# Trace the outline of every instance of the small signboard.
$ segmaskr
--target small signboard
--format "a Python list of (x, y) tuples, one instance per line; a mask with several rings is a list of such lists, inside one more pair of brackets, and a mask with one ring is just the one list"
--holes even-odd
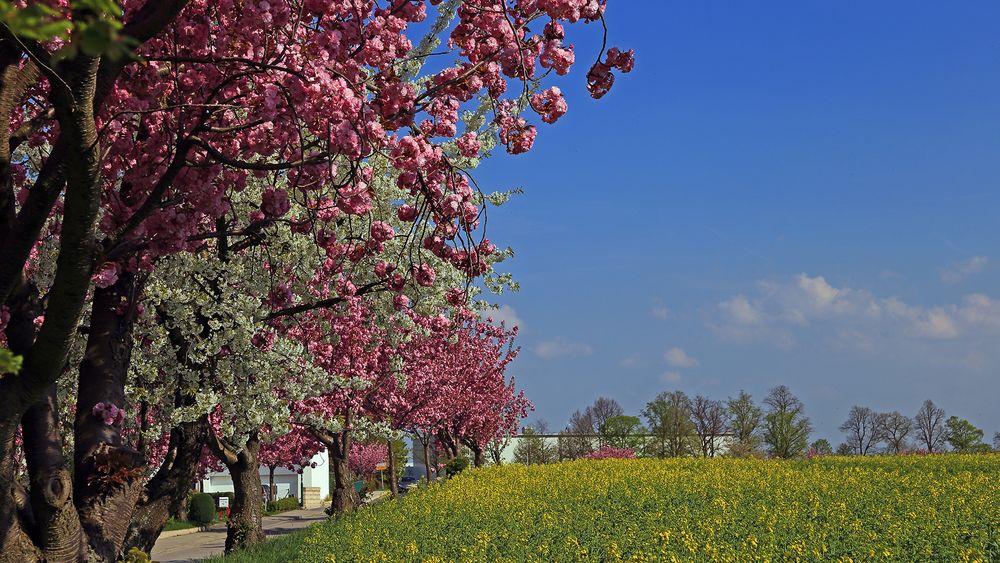
[(218, 507), (221, 508), (228, 508), (229, 506), (229, 498), (225, 496), (220, 496), (218, 499)]
[(376, 470), (384, 470), (388, 469), (388, 464), (383, 462), (376, 465)]

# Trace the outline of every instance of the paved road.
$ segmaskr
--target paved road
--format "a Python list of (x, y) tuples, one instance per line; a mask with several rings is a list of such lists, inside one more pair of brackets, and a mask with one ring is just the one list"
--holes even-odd
[[(225, 524), (218, 524), (203, 532), (158, 539), (151, 553), (152, 560), (162, 563), (187, 563), (203, 558), (223, 553), (225, 544), (226, 532)], [(267, 536), (272, 537), (303, 528), (327, 518), (323, 508), (305, 510), (295, 510), (263, 518), (263, 527)]]

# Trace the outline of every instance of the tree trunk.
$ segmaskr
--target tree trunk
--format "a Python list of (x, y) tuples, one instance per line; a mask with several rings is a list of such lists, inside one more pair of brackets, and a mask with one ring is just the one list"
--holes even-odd
[[(15, 441), (26, 409), (24, 402), (27, 394), (22, 385), (23, 375), (0, 377), (0, 560), (2, 562), (41, 561), (43, 555), (29, 535), (34, 533), (36, 519), (32, 513), (30, 498), (25, 491), (16, 474), (18, 448)], [(20, 288), (8, 303), (10, 317), (6, 327), (7, 345), (14, 354), (25, 354), (30, 348), (34, 339), (34, 320), (41, 312), (37, 291), (32, 285), (24, 283), (22, 276)]]
[(96, 557), (103, 561), (115, 561), (125, 541), (143, 486), (144, 458), (137, 451), (123, 443), (121, 436), (122, 419), (107, 423), (94, 413), (95, 406), (102, 404), (125, 408), (125, 387), (133, 342), (132, 333), (138, 296), (133, 274), (123, 273), (112, 287), (95, 289), (86, 349), (79, 370), (77, 408), (74, 427), (74, 498), (82, 525), (89, 539), (90, 548)]
[(486, 461), (484, 453), (483, 448), (476, 444), (470, 448), (474, 454), (473, 458), (474, 466), (478, 468), (484, 467)]
[[(332, 500), (328, 513), (332, 516), (339, 516), (355, 510), (360, 503), (360, 499), (354, 488), (351, 473), (348, 462), (349, 453), (351, 448), (351, 433), (346, 429), (338, 433), (331, 433), (321, 428), (309, 427), (315, 438), (325, 446), (328, 452), (330, 465), (333, 471), (334, 481), (331, 493)], [(350, 413), (345, 418), (345, 427), (350, 425)]]
[(237, 454), (234, 447), (209, 430), (206, 443), (215, 456), (226, 465), (234, 485), (234, 497), (227, 526), (227, 535), (225, 549), (227, 553), (264, 541), (262, 526), (263, 500), (258, 457), (260, 442), (256, 433), (251, 434), (242, 450)]
[(394, 440), (390, 439), (387, 442), (388, 460), (389, 484), (390, 492), (393, 497), (398, 497), (398, 479), (396, 471), (394, 444)]
[(275, 481), (275, 477), (276, 465), (268, 465), (269, 473), (269, 483), (268, 498), (268, 502), (273, 504), (277, 500), (276, 495)]
[[(42, 555), (26, 532), (32, 522), (25, 522), (23, 518), (19, 518), (18, 504), (15, 499), (18, 485), (15, 473), (15, 438), (20, 419), (15, 412), (8, 412), (4, 396), (0, 396), (0, 413), (4, 413), (4, 417), (0, 420), (0, 488), (0, 550), (0, 563), (18, 563), (42, 560)], [(30, 507), (25, 509), (30, 513)], [(20, 504), (26, 504), (23, 500)]]
[(260, 475), (256, 458), (256, 446), (251, 454), (249, 446), (239, 454), (240, 462), (227, 467), (232, 478), (235, 492), (228, 522), (225, 550), (227, 554), (261, 542), (265, 539), (262, 527), (263, 506)]
[(204, 433), (207, 427), (207, 418), (203, 417), (197, 421), (183, 423), (171, 429), (168, 453), (160, 468), (147, 484), (131, 521), (122, 551), (124, 554), (134, 547), (148, 554), (171, 516), (176, 516), (180, 519), (186, 519), (187, 494), (195, 480), (204, 442)]
[[(100, 59), (80, 52), (74, 57), (44, 69), (49, 76), (49, 95), (60, 132), (16, 219), (11, 216), (8, 142), (2, 142), (5, 162), (1, 164), (0, 203), (2, 218), (0, 246), (0, 304), (11, 306), (11, 294), (24, 282), (23, 267), (60, 193), (64, 207), (55, 217), (62, 223), (54, 278), (46, 294), (46, 312), (40, 328), (21, 331), (7, 327), (7, 337), (13, 351), (16, 339), (26, 339), (29, 349), (15, 352), (25, 356), (20, 375), (0, 379), (0, 514), (0, 561), (34, 561), (43, 557), (36, 543), (52, 555), (45, 558), (57, 561), (72, 556), (81, 523), (91, 550), (74, 560), (114, 561), (123, 536), (122, 519), (127, 523), (138, 487), (129, 478), (111, 484), (109, 476), (123, 477), (117, 470), (131, 468), (135, 460), (126, 454), (94, 448), (89, 454), (102, 454), (101, 465), (105, 471), (89, 474), (88, 485), (101, 491), (82, 490), (61, 464), (53, 463), (61, 439), (53, 440), (52, 431), (58, 432), (49, 391), (63, 373), (90, 288), (96, 244), (96, 229), (102, 186), (99, 180), (101, 151), (94, 117), (128, 59), (101, 65)], [(183, 7), (184, 1), (163, 2), (155, 11), (144, 7), (124, 29), (141, 43), (164, 28)], [(26, 460), (30, 456), (32, 490), (30, 503), (15, 475), (15, 436), (24, 415), (30, 423), (25, 448)], [(5, 71), (0, 84), (0, 102), (5, 141), (9, 140), (9, 110), (26, 102), (11, 90), (18, 87)], [(26, 55), (20, 42), (0, 41), (0, 58), (5, 69)], [(92, 15), (92, 9), (73, 7), (82, 16)], [(80, 403), (80, 409), (89, 412), (93, 405)], [(34, 71), (30, 63), (21, 72)], [(35, 507), (41, 507), (42, 514), (34, 515)], [(80, 394), (90, 390), (80, 386)]]
[(328, 446), (331, 466), (334, 474), (334, 490), (332, 491), (331, 514), (339, 516), (355, 510), (360, 503), (360, 499), (355, 489), (348, 461), (351, 444), (351, 436), (349, 431), (345, 430), (337, 434), (334, 434), (333, 447)]
[(74, 562), (84, 557), (85, 550), (85, 539), (82, 532), (80, 519), (72, 498), (74, 489), (69, 472), (65, 469), (62, 451), (62, 438), (58, 417), (58, 408), (56, 400), (56, 386), (52, 384), (44, 401), (28, 409), (22, 420), (25, 459), (30, 477), (30, 497), (32, 514), (36, 521), (35, 538), (47, 562)]
[(426, 476), (427, 482), (429, 485), (432, 481), (432, 475), (430, 463), (429, 446), (429, 438), (426, 440), (421, 440), (422, 444), (423, 454), (423, 459), (425, 466)]

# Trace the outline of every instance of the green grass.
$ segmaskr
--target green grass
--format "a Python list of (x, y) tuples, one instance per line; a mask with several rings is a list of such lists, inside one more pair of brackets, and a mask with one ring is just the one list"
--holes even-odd
[(247, 549), (229, 556), (216, 556), (201, 560), (204, 563), (288, 563), (298, 551), (304, 539), (309, 532), (309, 527), (300, 530), (279, 536)]
[(188, 521), (178, 520), (172, 518), (168, 520), (168, 521), (163, 531), (170, 531), (187, 529), (199, 527), (197, 524)]

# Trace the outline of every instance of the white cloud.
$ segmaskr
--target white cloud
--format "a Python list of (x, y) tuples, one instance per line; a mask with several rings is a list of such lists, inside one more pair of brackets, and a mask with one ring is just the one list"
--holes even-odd
[(555, 359), (565, 357), (578, 357), (587, 356), (593, 353), (593, 349), (587, 344), (571, 341), (560, 337), (549, 341), (540, 342), (532, 348), (535, 354), (544, 359)]
[(913, 322), (911, 330), (915, 336), (937, 339), (952, 339), (959, 336), (959, 330), (955, 322), (950, 315), (940, 308), (936, 308), (928, 311), (921, 312)]
[(982, 271), (987, 266), (989, 259), (984, 256), (976, 256), (964, 261), (953, 264), (941, 272), (941, 278), (944, 283), (951, 284), (958, 284), (966, 278)]
[(661, 382), (666, 383), (676, 383), (682, 380), (682, 374), (678, 372), (674, 371), (668, 371), (661, 374), (660, 378)]
[(495, 324), (499, 325), (501, 322), (509, 329), (515, 327), (524, 328), (524, 323), (515, 310), (508, 305), (504, 305), (496, 310), (488, 310), (483, 312), (484, 317), (492, 318)]
[(684, 368), (688, 368), (696, 366), (699, 364), (698, 360), (688, 355), (682, 348), (674, 347), (669, 350), (664, 354), (664, 358), (667, 364), (673, 367)]
[(981, 334), (984, 330), (1000, 334), (1000, 302), (982, 294), (967, 295), (959, 304), (921, 305), (906, 303), (895, 297), (882, 298), (865, 289), (835, 286), (821, 276), (811, 277), (806, 274), (800, 274), (789, 280), (760, 282), (758, 295), (750, 297), (740, 294), (719, 303), (720, 316), (708, 324), (724, 337), (743, 342), (766, 342), (785, 349), (795, 347), (794, 333), (816, 323), (833, 328), (834, 339), (840, 342), (855, 342), (864, 347), (866, 339), (903, 337), (913, 339), (929, 339), (950, 340)]
[(798, 325), (807, 325), (812, 319), (848, 314), (864, 308), (869, 299), (867, 293), (845, 288), (837, 288), (832, 285), (822, 276), (811, 277), (804, 273), (800, 273), (790, 282), (761, 282), (762, 289), (769, 298), (780, 305), (782, 315), (786, 321)]
[(1000, 301), (994, 300), (983, 294), (977, 293), (965, 296), (961, 305), (956, 308), (955, 312), (962, 322), (978, 327), (984, 330), (1000, 330)]
[(656, 299), (654, 304), (649, 313), (654, 317), (658, 319), (664, 320), (668, 319), (671, 313), (669, 308), (664, 305), (660, 299)]
[(719, 306), (734, 323), (742, 325), (758, 325), (762, 320), (761, 312), (752, 304), (748, 300), (744, 295), (738, 295), (719, 304)]

